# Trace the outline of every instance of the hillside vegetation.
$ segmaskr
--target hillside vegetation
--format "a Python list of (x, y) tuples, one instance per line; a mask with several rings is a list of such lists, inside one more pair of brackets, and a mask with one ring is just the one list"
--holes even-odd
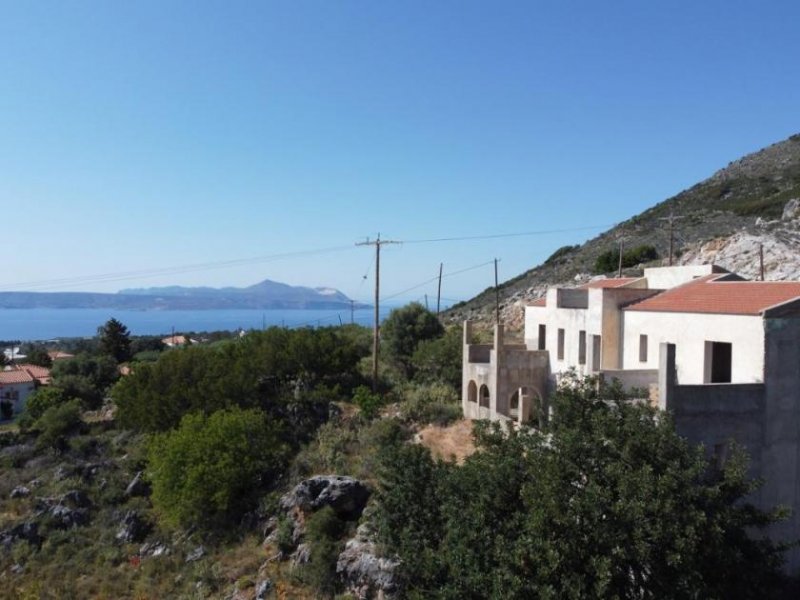
[[(522, 311), (520, 303), (542, 295), (547, 286), (573, 282), (577, 276), (584, 278), (597, 273), (596, 267), (599, 257), (605, 253), (613, 252), (622, 237), (626, 248), (653, 246), (658, 257), (668, 257), (669, 239), (666, 223), (661, 220), (673, 214), (683, 216), (676, 224), (676, 255), (692, 250), (711, 240), (726, 238), (741, 232), (756, 234), (773, 233), (784, 207), (791, 199), (800, 198), (800, 134), (734, 161), (705, 180), (619, 224), (582, 245), (566, 246), (558, 249), (543, 263), (501, 284), (500, 294), (503, 320), (512, 328), (520, 328)], [(466, 319), (488, 321), (493, 318), (494, 292), (491, 287), (469, 301), (454, 306), (445, 314), (448, 321), (457, 322)]]

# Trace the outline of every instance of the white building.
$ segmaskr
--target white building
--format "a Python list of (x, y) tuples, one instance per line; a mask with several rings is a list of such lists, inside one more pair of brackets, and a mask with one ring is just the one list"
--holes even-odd
[[(800, 288), (800, 282), (750, 282), (720, 268), (708, 265), (646, 269), (642, 278), (602, 279), (574, 289), (551, 288), (543, 298), (528, 305), (525, 311), (525, 345), (504, 346), (502, 326), (497, 326), (493, 345), (471, 345), (471, 327), (465, 324), (462, 406), (466, 417), (524, 421), (547, 418), (547, 396), (567, 370), (619, 380), (627, 388), (645, 389), (653, 403), (673, 414), (678, 432), (693, 442), (704, 444), (707, 450), (723, 457), (731, 439), (745, 447), (751, 457), (751, 475), (766, 481), (753, 500), (766, 509), (781, 504), (794, 508), (790, 520), (774, 526), (770, 534), (784, 540), (800, 538)], [(800, 567), (800, 549), (788, 554), (788, 565), (793, 571)]]
[(0, 402), (11, 403), (12, 413), (17, 414), (23, 411), (28, 397), (32, 394), (39, 385), (46, 385), (50, 383), (50, 369), (33, 365), (22, 364), (10, 366), (0, 372)]

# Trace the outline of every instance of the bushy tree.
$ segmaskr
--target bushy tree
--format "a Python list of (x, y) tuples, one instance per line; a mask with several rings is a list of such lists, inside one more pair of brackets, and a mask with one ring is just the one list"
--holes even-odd
[(37, 344), (35, 345), (31, 345), (25, 352), (26, 357), (25, 362), (35, 365), (47, 368), (51, 367), (53, 363), (52, 359), (45, 348), (42, 346)]
[(109, 356), (91, 356), (87, 354), (80, 354), (70, 360), (57, 361), (54, 365), (51, 372), (53, 385), (61, 389), (67, 398), (77, 398), (82, 401), (86, 409), (95, 409), (101, 405), (109, 387), (119, 378), (119, 372), (115, 360)]
[[(658, 254), (656, 248), (651, 245), (641, 245), (624, 251), (622, 257), (622, 268), (628, 268), (633, 267), (645, 262), (649, 262), (658, 258)], [(619, 248), (614, 248), (603, 253), (598, 256), (595, 263), (595, 273), (607, 273), (615, 271), (619, 268)]]
[(81, 419), (81, 405), (79, 400), (72, 400), (52, 406), (45, 410), (35, 423), (33, 428), (38, 431), (37, 444), (38, 448), (49, 448), (57, 452), (63, 451), (66, 447), (66, 436), (84, 426)]
[(341, 336), (334, 328), (289, 330), (281, 328), (272, 328), (262, 332), (252, 332), (243, 338), (210, 346), (194, 346), (181, 351), (164, 353), (155, 363), (139, 364), (131, 375), (121, 380), (111, 393), (118, 406), (118, 417), (125, 426), (147, 431), (157, 431), (175, 427), (186, 412), (199, 411), (209, 414), (225, 407), (260, 408), (272, 414), (280, 413), (288, 416), (287, 406), (292, 405), (298, 416), (321, 400), (348, 399), (350, 392), (362, 381), (355, 368), (365, 352), (348, 338)]
[(97, 333), (99, 338), (101, 351), (105, 354), (112, 357), (119, 363), (130, 360), (132, 355), (130, 334), (128, 328), (115, 318), (110, 318), (103, 326), (99, 327)]
[(148, 451), (148, 476), (153, 485), (152, 496), (153, 505), (166, 522), (176, 525), (213, 527), (229, 522), (243, 511), (252, 507), (258, 493), (281, 468), (285, 458), (285, 450), (278, 437), (275, 425), (261, 411), (232, 408), (218, 411), (209, 416), (199, 413), (191, 413), (184, 416), (176, 430), (154, 436)]
[(424, 308), (421, 304), (414, 302), (400, 308), (392, 310), (381, 327), (381, 335), (382, 347), (390, 360), (403, 369), (407, 377), (413, 376), (412, 356), (421, 342), (438, 338), (444, 333), (444, 329), (436, 315)]
[(628, 403), (617, 388), (598, 390), (594, 380), (575, 381), (555, 394), (553, 422), (545, 433), (527, 429), (504, 432), (497, 426), (479, 425), (477, 439), (480, 450), (459, 467), (438, 465), (424, 450), (400, 447), (390, 452), (385, 463), (377, 520), (379, 536), (389, 549), (400, 556), (409, 597), (470, 598), (767, 598), (778, 588), (782, 548), (758, 537), (758, 530), (776, 519), (778, 514), (761, 512), (746, 502), (755, 485), (746, 478), (746, 462), (740, 453), (720, 472), (711, 470), (701, 448), (692, 447), (677, 435), (668, 416), (647, 406)]
[(460, 393), (462, 376), (462, 334), (459, 327), (450, 327), (442, 337), (420, 342), (412, 356), (411, 363), (413, 367), (415, 380), (427, 383), (440, 382), (448, 384)]
[(30, 419), (36, 420), (50, 408), (66, 402), (67, 398), (63, 390), (59, 387), (51, 385), (37, 388), (35, 392), (26, 399), (25, 412)]

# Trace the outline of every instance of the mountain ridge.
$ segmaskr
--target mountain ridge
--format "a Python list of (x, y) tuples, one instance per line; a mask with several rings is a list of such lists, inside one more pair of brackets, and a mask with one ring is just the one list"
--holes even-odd
[(360, 303), (355, 303), (339, 290), (327, 287), (313, 288), (290, 285), (266, 279), (253, 285), (241, 288), (231, 287), (216, 288), (204, 286), (194, 287), (172, 286), (123, 289), (116, 293), (64, 292), (0, 292), (0, 309), (7, 308), (107, 308), (141, 310), (203, 310), (226, 309), (335, 309), (366, 306)]
[[(548, 286), (578, 284), (602, 274), (595, 271), (596, 260), (602, 253), (614, 250), (622, 237), (625, 249), (652, 244), (659, 258), (648, 263), (651, 267), (667, 263), (669, 236), (664, 220), (672, 214), (682, 216), (676, 223), (675, 247), (676, 263), (689, 261), (693, 264), (714, 259), (721, 248), (727, 248), (728, 264), (752, 272), (752, 262), (758, 259), (757, 254), (738, 252), (731, 238), (737, 234), (752, 247), (754, 238), (767, 247), (779, 248), (775, 255), (798, 263), (797, 268), (779, 269), (774, 261), (764, 266), (768, 277), (788, 277), (787, 273), (800, 273), (800, 246), (797, 215), (785, 219), (784, 210), (792, 201), (800, 202), (800, 134), (796, 134), (732, 161), (704, 180), (652, 206), (580, 245), (560, 247), (544, 262), (500, 284), (501, 318), (511, 330), (521, 330), (525, 303), (542, 295)], [(443, 316), (451, 323), (466, 319), (487, 323), (494, 320), (495, 288), (488, 288), (471, 299), (453, 306)], [(642, 265), (624, 271), (632, 275), (640, 274)]]

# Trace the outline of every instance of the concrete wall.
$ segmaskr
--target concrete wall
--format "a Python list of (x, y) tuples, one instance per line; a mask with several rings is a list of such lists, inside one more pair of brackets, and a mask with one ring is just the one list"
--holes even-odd
[[(705, 340), (732, 343), (732, 383), (756, 383), (764, 381), (764, 336), (763, 319), (759, 316), (701, 314), (634, 311), (623, 311), (623, 354), (621, 368), (626, 369), (657, 369), (659, 365), (659, 346), (663, 343), (676, 344), (677, 381), (682, 384), (701, 384), (705, 382)], [(643, 334), (648, 336), (648, 361), (639, 362), (639, 337)]]
[(658, 370), (652, 369), (641, 369), (639, 370), (603, 370), (598, 374), (608, 383), (618, 380), (626, 392), (631, 392), (635, 390), (644, 390), (645, 396), (643, 398), (657, 406), (658, 398), (658, 378), (659, 374)]
[[(523, 388), (526, 392), (525, 396), (526, 402), (519, 407), (525, 417), (530, 411), (530, 403), (534, 398), (544, 405), (547, 396), (550, 372), (549, 367), (549, 357), (546, 351), (532, 351), (522, 344), (504, 344), (503, 326), (495, 326), (493, 346), (475, 346), (468, 343), (471, 338), (471, 326), (467, 321), (464, 325), (464, 345), (462, 369), (462, 408), (465, 418), (505, 420), (511, 418), (510, 401), (513, 394)], [(477, 394), (477, 401), (470, 401), (470, 383), (479, 391), (483, 384), (488, 388), (490, 395), (489, 408), (480, 407), (480, 393)], [(482, 360), (488, 351), (488, 361)], [(471, 360), (479, 357), (480, 361)]]
[(681, 285), (699, 277), (711, 274), (715, 272), (725, 272), (722, 269), (716, 268), (712, 265), (686, 265), (682, 266), (648, 268), (644, 268), (644, 276), (647, 280), (647, 287), (651, 289), (667, 289)]
[[(761, 464), (761, 475), (766, 480), (760, 494), (765, 507), (783, 504), (792, 508), (793, 513), (788, 521), (774, 525), (771, 530), (771, 535), (779, 539), (787, 540), (800, 538), (800, 318), (764, 318), (765, 348), (766, 413)], [(789, 553), (789, 566), (794, 571), (800, 570), (800, 549), (796, 548)]]
[[(674, 345), (663, 344), (660, 353), (659, 390), (661, 407), (672, 413), (678, 433), (693, 443), (702, 443), (710, 455), (731, 440), (744, 447), (750, 458), (750, 476), (764, 480), (763, 486), (751, 496), (751, 501), (763, 510), (769, 510), (779, 505), (787, 506), (793, 511), (788, 520), (773, 525), (765, 532), (774, 540), (787, 541), (800, 539), (800, 343), (800, 318), (763, 319), (766, 359), (765, 384), (727, 384), (677, 385), (675, 376), (676, 350)], [(786, 570), (791, 573), (800, 572), (800, 549), (795, 548), (787, 553)]]

